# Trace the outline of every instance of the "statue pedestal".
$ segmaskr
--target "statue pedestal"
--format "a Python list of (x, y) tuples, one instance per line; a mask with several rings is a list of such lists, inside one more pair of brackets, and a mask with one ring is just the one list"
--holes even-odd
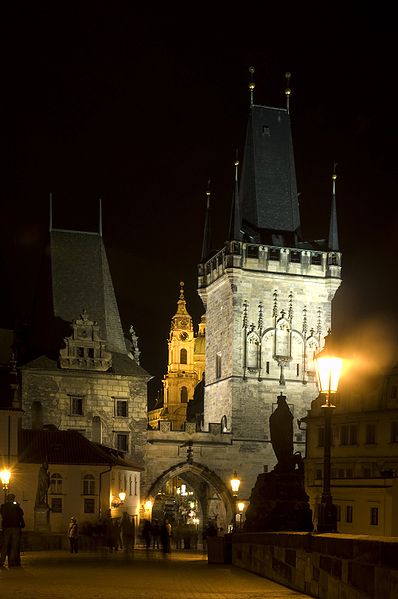
[(283, 531), (313, 531), (312, 514), (309, 505), (309, 499), (304, 488), (303, 474), (296, 470), (289, 472), (273, 472), (258, 475), (256, 483), (251, 493), (250, 504), (246, 514), (244, 530), (250, 532)]
[(34, 530), (37, 532), (50, 532), (49, 508), (45, 506), (41, 507), (35, 507), (34, 512)]

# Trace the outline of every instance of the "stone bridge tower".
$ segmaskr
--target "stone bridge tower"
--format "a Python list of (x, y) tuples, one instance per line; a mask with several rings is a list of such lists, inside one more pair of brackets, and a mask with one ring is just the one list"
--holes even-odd
[[(209, 254), (205, 242), (199, 272), (198, 291), (206, 310), (206, 378), (204, 408), (204, 426), (222, 421), (235, 440), (269, 441), (269, 417), (275, 407), (277, 394), (285, 393), (295, 420), (305, 414), (316, 394), (313, 357), (320, 347), (331, 325), (331, 302), (341, 282), (341, 255), (338, 250), (334, 174), (329, 240), (303, 241), (301, 231), (289, 110), (251, 104), (247, 130), (242, 175), (238, 186), (238, 162), (235, 163), (235, 181), (228, 242), (218, 252)], [(299, 443), (304, 441), (302, 432), (296, 428), (295, 439)]]

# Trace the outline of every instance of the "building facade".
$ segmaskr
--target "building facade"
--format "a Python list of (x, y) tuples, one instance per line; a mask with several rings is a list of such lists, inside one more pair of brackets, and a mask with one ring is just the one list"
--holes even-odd
[[(398, 474), (398, 368), (396, 367), (388, 372), (375, 378), (362, 380), (360, 389), (344, 383), (336, 398), (332, 419), (331, 474), (331, 490), (333, 501), (337, 508), (338, 531), (351, 534), (365, 534), (383, 536), (398, 536), (398, 512), (397, 508)], [(314, 402), (305, 420), (307, 428), (306, 473), (306, 486), (312, 508), (316, 519), (321, 499), (323, 480), (324, 421), (321, 405), (322, 401), (319, 397)]]

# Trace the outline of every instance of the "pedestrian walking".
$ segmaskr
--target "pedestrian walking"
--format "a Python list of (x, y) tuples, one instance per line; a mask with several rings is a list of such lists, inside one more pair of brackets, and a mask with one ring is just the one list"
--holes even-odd
[(134, 519), (130, 519), (130, 518), (127, 512), (123, 512), (121, 523), (121, 531), (123, 543), (124, 551), (128, 552), (134, 549), (135, 543), (135, 526)]
[(13, 567), (21, 565), (20, 553), (22, 528), (25, 528), (24, 516), (24, 512), (17, 502), (14, 494), (10, 493), (6, 497), (6, 501), (0, 507), (0, 512), (2, 519), (3, 540), (1, 552), (0, 566), (3, 566), (8, 557), (8, 567)]
[(171, 531), (172, 533), (171, 525), (167, 518), (166, 518), (163, 523), (161, 527), (160, 534), (162, 549), (164, 555), (171, 553)]
[(70, 547), (70, 553), (78, 553), (78, 527), (77, 520), (75, 517), (71, 517), (71, 519), (68, 528), (67, 535), (69, 539)]
[(153, 549), (160, 549), (160, 526), (157, 519), (155, 519), (152, 525), (152, 545)]
[(150, 522), (150, 521), (145, 519), (143, 523), (142, 532), (142, 536), (144, 544), (147, 550), (150, 550), (152, 531), (152, 526)]

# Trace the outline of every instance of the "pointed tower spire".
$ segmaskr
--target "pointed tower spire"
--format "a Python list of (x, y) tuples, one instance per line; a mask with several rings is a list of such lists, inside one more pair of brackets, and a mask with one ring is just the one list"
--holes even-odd
[(255, 69), (252, 65), (251, 67), (250, 65), (249, 70), (251, 76), (251, 80), (249, 84), (250, 96), (250, 105), (253, 106), (254, 102), (254, 91), (255, 87), (254, 78), (253, 78), (255, 71)]
[(102, 236), (102, 201), (100, 197), (99, 199), (99, 234), (101, 238)]
[(333, 251), (339, 251), (338, 230), (337, 220), (336, 199), (336, 181), (337, 177), (336, 172), (337, 163), (334, 163), (332, 179), (332, 201), (331, 210), (329, 231), (328, 248)]
[(241, 241), (241, 225), (240, 208), (239, 195), (238, 172), (239, 163), (238, 156), (238, 152), (236, 149), (236, 155), (234, 165), (235, 169), (234, 178), (234, 190), (232, 199), (231, 212), (229, 232), (229, 240)]
[(204, 230), (202, 246), (201, 262), (205, 262), (209, 255), (211, 247), (211, 232), (210, 209), (210, 196), (211, 194), (210, 189), (210, 185), (211, 181), (208, 179), (208, 185), (206, 193), (206, 209)]
[(51, 232), (53, 227), (53, 218), (52, 199), (52, 192), (50, 192), (49, 197), (49, 232)]
[(287, 113), (290, 114), (290, 98), (291, 92), (290, 83), (291, 75), (290, 71), (285, 73), (286, 83), (285, 93), (286, 97), (286, 103)]

